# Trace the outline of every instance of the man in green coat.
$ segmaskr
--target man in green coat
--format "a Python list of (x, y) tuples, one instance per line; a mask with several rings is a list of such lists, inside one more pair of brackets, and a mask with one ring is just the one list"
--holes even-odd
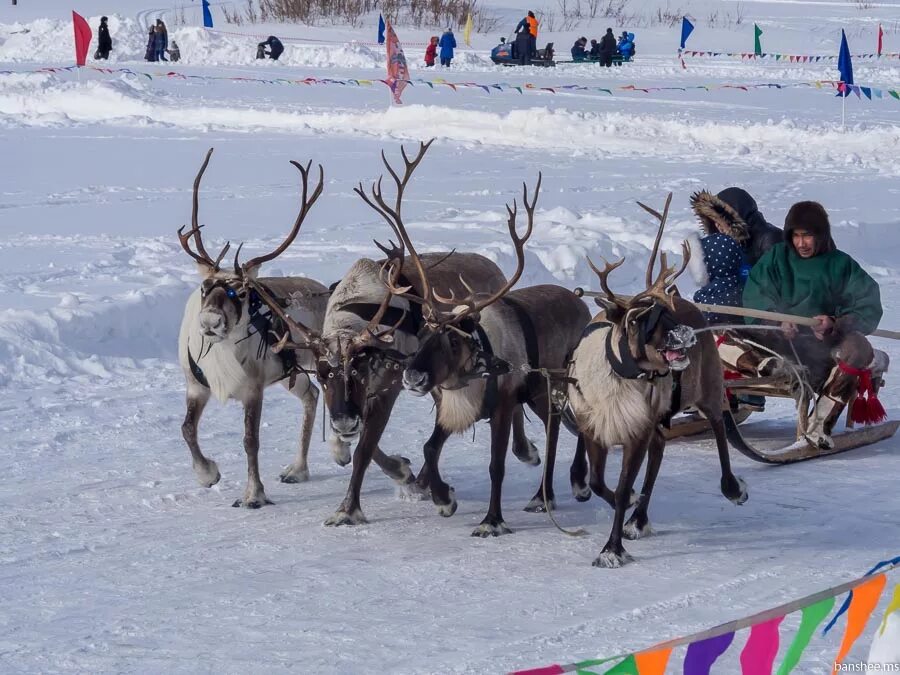
[(875, 353), (865, 336), (875, 330), (882, 316), (879, 286), (848, 254), (838, 251), (832, 238), (827, 212), (818, 202), (800, 202), (792, 206), (786, 217), (784, 229), (785, 241), (772, 247), (753, 267), (743, 293), (744, 307), (815, 318), (818, 323), (814, 328), (801, 327), (789, 322), (781, 323), (781, 333), (756, 333), (753, 338), (785, 356), (796, 354), (809, 371), (810, 383), (819, 396), (804, 436), (818, 447), (831, 448), (834, 444), (829, 435), (840, 414), (856, 394), (862, 371), (872, 368)]

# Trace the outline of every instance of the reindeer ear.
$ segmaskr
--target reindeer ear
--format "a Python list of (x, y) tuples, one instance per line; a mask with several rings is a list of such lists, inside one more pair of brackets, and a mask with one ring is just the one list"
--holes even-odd
[(253, 279), (255, 280), (258, 276), (259, 268), (258, 264), (243, 270), (243, 274), (249, 279)]
[(624, 318), (626, 310), (620, 305), (605, 298), (601, 298), (597, 297), (594, 302), (603, 309), (607, 320), (613, 323), (616, 323)]

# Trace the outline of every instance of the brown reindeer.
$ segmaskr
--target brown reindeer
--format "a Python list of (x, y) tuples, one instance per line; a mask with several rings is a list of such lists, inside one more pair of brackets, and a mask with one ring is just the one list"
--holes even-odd
[(302, 354), (295, 363), (292, 354), (276, 355), (270, 349), (270, 331), (278, 328), (255, 289), (262, 289), (280, 308), (310, 325), (321, 326), (325, 312), (327, 289), (316, 281), (304, 278), (257, 278), (259, 267), (284, 252), (296, 237), (305, 218), (323, 190), (323, 173), (320, 165), (318, 182), (310, 195), (308, 187), (310, 166), (291, 162), (301, 172), (302, 192), (301, 207), (290, 233), (274, 251), (240, 264), (236, 254), (232, 269), (220, 265), (230, 246), (226, 245), (214, 260), (205, 249), (198, 220), (200, 182), (213, 152), (210, 148), (194, 181), (191, 229), (184, 233), (184, 226), (178, 232), (182, 247), (197, 263), (202, 283), (187, 301), (179, 337), (179, 356), (187, 386), (187, 412), (182, 428), (183, 436), (191, 452), (194, 470), (201, 485), (209, 487), (219, 482), (220, 474), (216, 463), (201, 453), (197, 435), (200, 418), (211, 394), (221, 401), (235, 399), (243, 402), (245, 417), (244, 445), (248, 464), (248, 483), (243, 497), (233, 505), (255, 508), (271, 503), (266, 497), (258, 469), (259, 428), (264, 388), (279, 381), (303, 402), (304, 417), (297, 457), (280, 475), (282, 482), (295, 483), (308, 479), (307, 458), (319, 392), (308, 376), (293, 377), (296, 366), (312, 366), (308, 356)]
[[(691, 251), (685, 242), (681, 269), (668, 266), (665, 252), (660, 255), (661, 269), (654, 282), (653, 270), (671, 199), (670, 193), (663, 214), (639, 204), (660, 221), (656, 241), (647, 270), (647, 289), (630, 299), (610, 291), (608, 277), (625, 259), (599, 270), (589, 261), (606, 296), (597, 300), (605, 309), (590, 322), (573, 356), (570, 373), (575, 382), (569, 386), (569, 410), (584, 437), (590, 466), (590, 488), (616, 509), (611, 535), (594, 565), (602, 567), (618, 567), (632, 560), (622, 545), (622, 538), (637, 539), (650, 534), (648, 508), (665, 447), (664, 427), (674, 414), (692, 405), (707, 417), (715, 434), (721, 470), (721, 492), (735, 504), (744, 504), (748, 495), (743, 480), (732, 475), (722, 411), (724, 396), (723, 374), (713, 335), (708, 331), (693, 333), (707, 324), (696, 306), (678, 297), (672, 284), (686, 267)], [(605, 487), (604, 474), (608, 449), (615, 445), (623, 445), (622, 467), (615, 493)], [(634, 502), (633, 486), (646, 454), (649, 458), (642, 491), (632, 517), (625, 523), (625, 512)]]
[[(535, 207), (541, 184), (540, 175), (530, 202), (527, 187), (523, 187), (523, 200), (528, 222), (524, 236), (517, 233), (517, 206), (507, 207), (509, 232), (518, 261), (515, 272), (499, 290), (480, 294), (461, 276), (467, 294), (460, 298), (452, 289), (447, 297), (437, 292), (438, 282), (424, 264), (400, 219), (387, 219), (413, 261), (419, 276), (418, 295), (412, 296), (409, 287), (390, 286), (393, 294), (422, 303), (425, 320), (417, 352), (408, 362), (402, 378), (404, 387), (419, 397), (431, 392), (437, 402), (437, 424), (424, 449), (432, 497), (442, 515), (452, 515), (457, 506), (453, 489), (440, 477), (439, 456), (448, 436), (468, 430), (477, 420), (489, 419), (491, 434), (490, 476), (492, 485), (489, 510), (472, 536), (496, 536), (512, 532), (502, 518), (501, 491), (513, 412), (522, 403), (527, 403), (544, 424), (548, 439), (548, 499), (552, 499), (552, 465), (559, 429), (559, 416), (550, 414), (546, 379), (537, 369), (563, 369), (590, 316), (585, 304), (569, 290), (555, 285), (541, 285), (510, 292), (522, 273), (525, 265), (524, 246), (532, 233)], [(538, 511), (541, 489), (528, 506)]]
[[(384, 281), (387, 274), (392, 284), (409, 285), (413, 294), (420, 292), (414, 267), (404, 259), (400, 249), (378, 245), (388, 257), (380, 262), (364, 258), (354, 264), (332, 291), (321, 331), (284, 318), (292, 328), (293, 339), (283, 341), (277, 349), (311, 354), (315, 364), (314, 372), (322, 388), (331, 419), (331, 427), (345, 448), (356, 439), (352, 473), (346, 496), (336, 512), (326, 521), (326, 525), (352, 525), (366, 522), (360, 503), (360, 494), (367, 467), (372, 460), (405, 491), (420, 494), (429, 488), (427, 462), (416, 478), (411, 471), (409, 459), (398, 455), (386, 455), (378, 445), (402, 387), (401, 376), (405, 359), (416, 350), (423, 319), (419, 304), (387, 292)], [(473, 286), (486, 292), (497, 291), (507, 280), (498, 266), (484, 256), (457, 252), (423, 254), (422, 261), (433, 278), (456, 293), (466, 292), (458, 276), (461, 272)], [(406, 185), (432, 142), (420, 144), (419, 151), (411, 160), (401, 148), (405, 166), (402, 177), (391, 166), (382, 152), (382, 158), (397, 187), (396, 201), (393, 206), (385, 202), (379, 178), (368, 197), (360, 185), (355, 191), (381, 215), (402, 220), (401, 207)], [(520, 405), (514, 413), (516, 421), (514, 451), (522, 461), (533, 464), (539, 462), (537, 451), (525, 435), (523, 413)], [(282, 310), (275, 304), (272, 308), (277, 314)], [(349, 454), (339, 462), (348, 463)]]

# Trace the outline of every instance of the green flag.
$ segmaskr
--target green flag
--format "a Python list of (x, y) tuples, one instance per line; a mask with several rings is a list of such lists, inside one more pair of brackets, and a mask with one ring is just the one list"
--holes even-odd
[(786, 654), (782, 663), (778, 670), (776, 675), (788, 675), (798, 663), (812, 636), (818, 626), (827, 616), (831, 611), (835, 602), (835, 597), (829, 597), (803, 609), (800, 627)]
[(754, 53), (758, 56), (762, 54), (760, 38), (763, 32), (756, 23), (754, 25), (755, 41)]

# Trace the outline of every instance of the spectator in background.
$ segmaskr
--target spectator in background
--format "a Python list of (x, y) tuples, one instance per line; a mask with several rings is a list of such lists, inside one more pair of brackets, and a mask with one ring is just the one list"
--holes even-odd
[[(285, 49), (281, 41), (275, 36), (269, 36), (267, 40), (258, 44), (257, 58), (265, 58), (266, 56), (277, 61)], [(265, 48), (268, 47), (268, 52)]]
[(587, 55), (586, 47), (587, 43), (587, 37), (582, 37), (576, 40), (576, 41), (571, 49), (571, 56), (574, 61), (584, 61)]
[(112, 42), (107, 23), (108, 17), (102, 15), (98, 31), (98, 45), (94, 57), (96, 59), (100, 59), (104, 60), (108, 59), (110, 51), (112, 50)]
[(519, 65), (524, 66), (530, 64), (530, 53), (531, 37), (527, 30), (523, 30), (518, 33), (513, 44), (514, 50), (514, 55), (518, 60)]
[(449, 67), (454, 56), (454, 50), (457, 45), (452, 29), (452, 27), (448, 27), (446, 31), (441, 37), (439, 42), (440, 52), (440, 60), (442, 66)]
[(636, 51), (634, 41), (635, 37), (633, 33), (629, 33), (623, 32), (623, 38), (620, 38), (618, 45), (618, 49), (623, 59), (626, 60), (633, 58)]
[(153, 62), (157, 61), (156, 42), (156, 27), (152, 25), (149, 29), (148, 41), (145, 53), (145, 60), (149, 62)]
[(169, 61), (165, 56), (165, 52), (168, 46), (167, 33), (161, 20), (157, 20), (154, 41), (156, 61)]
[(438, 36), (432, 36), (426, 49), (424, 58), (426, 67), (433, 67), (437, 56), (438, 40)]
[(536, 42), (538, 30), (538, 22), (533, 11), (528, 11), (527, 15), (518, 24), (515, 31), (517, 35), (523, 32), (527, 33), (529, 44), (527, 58), (533, 58), (536, 54)]
[(612, 63), (612, 58), (616, 50), (616, 40), (612, 28), (607, 28), (607, 30), (600, 42), (599, 53), (600, 65), (607, 67), (611, 67)]
[(173, 38), (172, 44), (172, 48), (167, 50), (169, 57), (172, 62), (176, 62), (180, 61), (180, 50), (176, 42)]
[(599, 59), (600, 53), (600, 46), (596, 39), (591, 39), (590, 41), (591, 47), (589, 53), (589, 57), (592, 59)]

